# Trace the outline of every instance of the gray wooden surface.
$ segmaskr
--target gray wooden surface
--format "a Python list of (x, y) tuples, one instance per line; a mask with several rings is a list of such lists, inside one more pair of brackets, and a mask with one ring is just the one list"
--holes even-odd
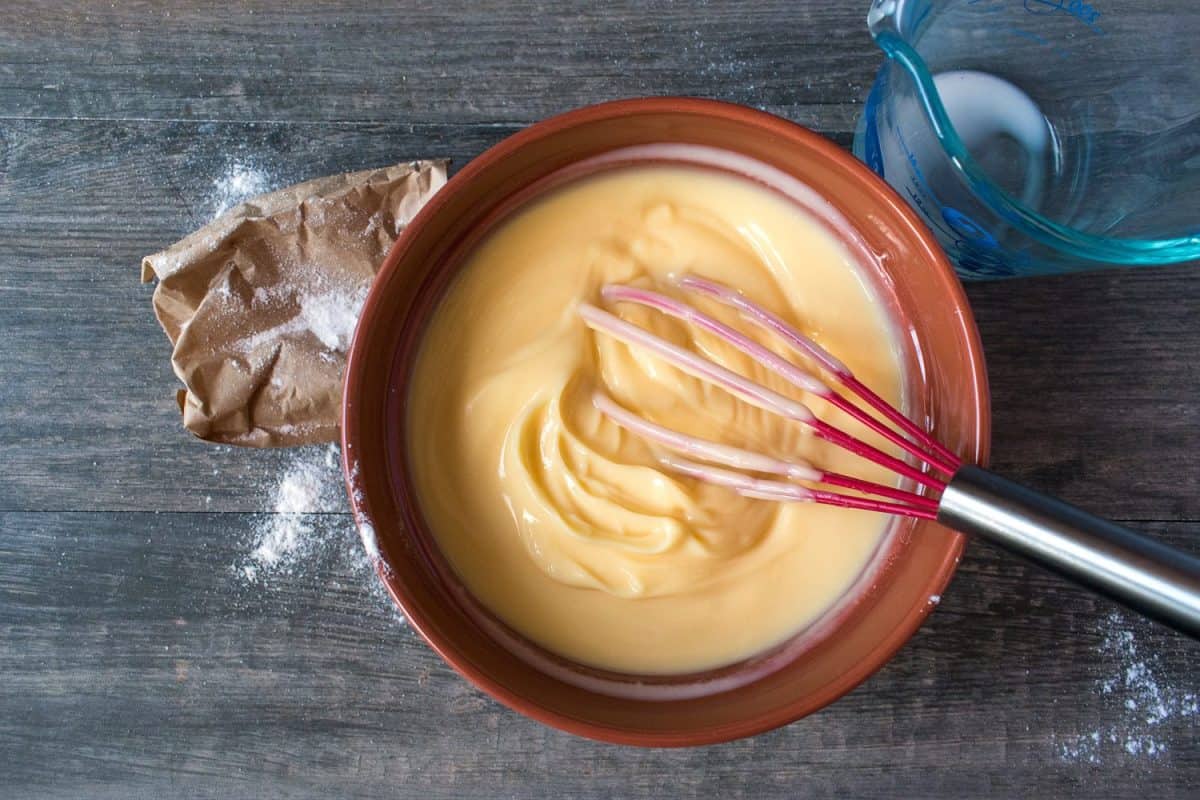
[[(880, 674), (825, 712), (754, 740), (688, 751), (645, 751), (601, 745), (549, 730), (509, 712), (470, 688), (394, 617), (367, 571), (339, 497), (310, 518), (319, 547), (296, 563), (250, 580), (241, 574), (281, 473), (293, 460), (324, 455), (220, 449), (192, 439), (178, 423), (168, 348), (137, 278), (139, 260), (204, 222), (247, 181), (262, 190), (313, 176), (418, 157), (451, 156), (460, 164), (531, 120), (584, 103), (637, 94), (688, 93), (750, 103), (811, 126), (845, 145), (880, 57), (864, 32), (865, 3), (490, 3), (449, 0), (430, 4), (284, 3), (0, 3), (0, 563), (0, 797), (336, 797), (1195, 797), (1199, 787), (1196, 645), (1136, 620), (1037, 571), (974, 546), (930, 622)], [(970, 286), (989, 359), (995, 406), (995, 467), (1193, 550), (1200, 546), (1200, 284), (1193, 266)]]

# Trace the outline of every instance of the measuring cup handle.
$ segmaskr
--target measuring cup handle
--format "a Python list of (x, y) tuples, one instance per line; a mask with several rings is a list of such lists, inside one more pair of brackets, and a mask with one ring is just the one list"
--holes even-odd
[(941, 497), (937, 520), (958, 531), (983, 538), (1192, 637), (1200, 640), (1200, 559), (1131, 530), (1089, 514), (1069, 504), (1041, 494), (976, 466), (964, 466), (956, 473)]

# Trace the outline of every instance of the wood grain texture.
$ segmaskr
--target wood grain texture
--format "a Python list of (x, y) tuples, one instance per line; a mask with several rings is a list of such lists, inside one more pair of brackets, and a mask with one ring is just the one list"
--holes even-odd
[(25, 6), (14, 23), (0, 28), (0, 108), (15, 116), (313, 122), (529, 122), (572, 107), (619, 97), (653, 94), (704, 95), (762, 107), (804, 122), (834, 114), (838, 130), (850, 131), (879, 60), (865, 28), (865, 7), (850, 3), (798, 3), (787, 0), (682, 3), (665, 0), (623, 0), (605, 3), (504, 2), (469, 0), (391, 4), (308, 2), (184, 3), (138, 2), (47, 2)]
[[(938, 610), (908, 646), (873, 679), (819, 715), (753, 740), (689, 751), (640, 751), (577, 740), (516, 716), (471, 689), (396, 619), (367, 570), (340, 500), (332, 497), (311, 520), (324, 544), (294, 568), (248, 581), (241, 572), (290, 453), (217, 448), (192, 439), (179, 425), (167, 344), (137, 277), (139, 259), (208, 220), (248, 173), (265, 190), (313, 176), (420, 157), (451, 156), (459, 165), (527, 122), (576, 105), (632, 94), (699, 94), (758, 105), (814, 127), (845, 146), (879, 57), (865, 32), (863, 3), (415, 3), (375, 9), (359, 3), (76, 3), (0, 4), (0, 304), (0, 700), (0, 795), (6, 798), (309, 797), (1095, 797), (1191, 797), (1200, 787), (1199, 717), (1183, 710), (1196, 689), (1195, 646), (983, 547), (972, 547)], [(1200, 288), (1193, 265), (969, 286), (988, 356), (995, 415), (994, 465), (1001, 471), (1193, 550), (1200, 549), (1200, 318)], [(1173, 705), (1170, 715), (1151, 725), (1141, 666)], [(1130, 741), (1164, 747), (1154, 758), (1126, 751)]]
[[(1194, 647), (1178, 637), (1115, 612), (1111, 606), (980, 546), (971, 550), (947, 595), (921, 632), (874, 678), (821, 714), (752, 740), (687, 751), (646, 751), (596, 744), (547, 729), (500, 707), (471, 689), (395, 618), (376, 591), (346, 514), (319, 515), (328, 545), (294, 573), (247, 584), (239, 575), (257, 517), (245, 514), (68, 513), (56, 514), (0, 513), (0, 756), (8, 797), (377, 796), (381, 789), (402, 797), (845, 797), (1186, 796), (1200, 777), (1194, 717), (1175, 715), (1151, 729), (1134, 717), (1147, 712), (1139, 693), (1122, 685), (1102, 695), (1103, 681), (1144, 660), (1162, 691), (1177, 695), (1194, 690)], [(1121, 731), (1121, 743), (1105, 742), (1100, 765), (1063, 760), (1062, 752), (1093, 732)], [(1125, 730), (1148, 732), (1169, 749), (1151, 761), (1124, 753)], [(1168, 541), (1182, 545), (1200, 534), (1196, 523), (1158, 523), (1147, 527)], [(1103, 641), (1129, 630), (1139, 650), (1133, 663), (1104, 650)]]

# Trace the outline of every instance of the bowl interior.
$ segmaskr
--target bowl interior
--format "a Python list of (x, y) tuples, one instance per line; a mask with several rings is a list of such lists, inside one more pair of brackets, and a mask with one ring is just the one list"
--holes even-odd
[[(343, 412), (343, 449), (352, 501), (369, 548), (378, 548), (380, 575), (412, 624), (447, 661), (478, 686), (511, 707), (556, 727), (603, 740), (648, 745), (702, 744), (753, 734), (801, 717), (836, 699), (880, 667), (918, 626), (949, 579), (962, 548), (962, 538), (930, 522), (898, 524), (870, 590), (839, 610), (827, 636), (708, 674), (647, 680), (581, 668), (523, 641), (476, 604), (435, 549), (415, 502), (408, 471), (404, 425), (410, 372), (423, 327), (466, 252), (505, 214), (532, 196), (585, 171), (638, 160), (689, 160), (684, 151), (711, 149), (737, 155), (743, 165), (761, 164), (816, 191), (817, 205), (848, 222), (857, 235), (848, 241), (889, 312), (900, 336), (906, 372), (909, 414), (928, 420), (941, 440), (977, 464), (986, 462), (989, 422), (984, 364), (971, 314), (948, 262), (908, 207), (868, 170), (832, 143), (784, 120), (741, 107), (708, 101), (663, 98), (605, 103), (553, 118), (511, 137), (471, 163), (431, 200), (392, 248), (367, 299), (349, 358)], [(768, 184), (763, 174), (749, 167), (731, 170)], [(663, 145), (676, 147), (677, 157), (664, 156)]]

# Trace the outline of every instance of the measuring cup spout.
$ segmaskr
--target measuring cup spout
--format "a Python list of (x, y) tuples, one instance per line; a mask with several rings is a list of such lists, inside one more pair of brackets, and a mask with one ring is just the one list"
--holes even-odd
[(868, 15), (868, 29), (873, 37), (877, 37), (881, 32), (888, 31), (899, 35), (898, 19), (903, 0), (873, 0)]

